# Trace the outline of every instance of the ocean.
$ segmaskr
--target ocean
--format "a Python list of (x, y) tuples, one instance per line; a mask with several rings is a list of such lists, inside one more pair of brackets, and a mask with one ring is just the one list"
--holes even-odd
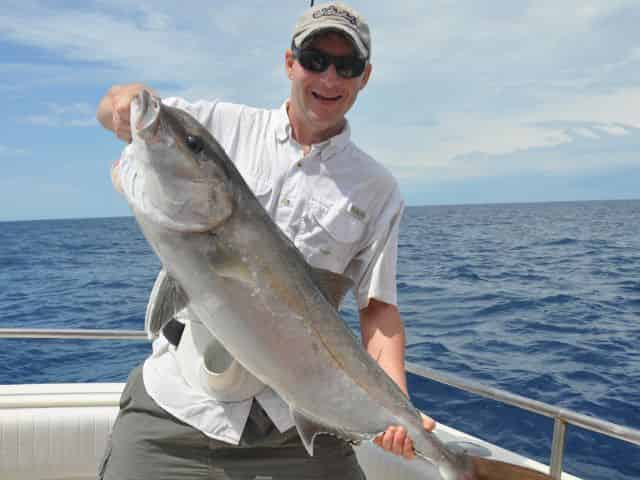
[[(630, 427), (640, 428), (640, 200), (550, 203), (409, 207), (405, 213), (400, 237), (398, 275), (399, 306), (407, 332), (407, 359), (417, 364)], [(0, 328), (16, 327), (35, 328), (142, 329), (146, 304), (159, 264), (131, 217), (115, 218), (0, 222)], [(149, 354), (151, 345), (145, 342), (105, 341), (0, 339), (0, 384), (19, 383), (125, 381), (129, 371)], [(414, 404), (439, 421), (548, 464), (553, 427), (552, 420), (412, 376), (408, 377)], [(620, 480), (640, 479), (640, 448), (571, 426), (568, 430), (564, 466), (567, 471), (587, 479)], [(350, 297), (342, 309), (346, 321), (357, 331), (358, 325), (355, 303)]]

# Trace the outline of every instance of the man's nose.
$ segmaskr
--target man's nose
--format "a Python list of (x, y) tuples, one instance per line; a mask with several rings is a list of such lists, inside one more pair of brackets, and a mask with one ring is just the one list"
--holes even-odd
[(329, 84), (333, 84), (341, 80), (341, 77), (337, 73), (335, 66), (336, 65), (330, 64), (326, 70), (321, 74), (321, 78), (325, 83)]

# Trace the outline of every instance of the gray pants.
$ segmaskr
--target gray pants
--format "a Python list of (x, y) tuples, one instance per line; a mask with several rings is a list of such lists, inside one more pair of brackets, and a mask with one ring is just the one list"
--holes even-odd
[(347, 443), (333, 437), (322, 435), (316, 438), (313, 458), (308, 455), (295, 429), (280, 433), (255, 400), (240, 443), (236, 446), (209, 438), (199, 431), (172, 416), (157, 405), (145, 390), (142, 377), (142, 368), (138, 367), (132, 371), (121, 398), (120, 407), (98, 476), (102, 480), (318, 480), (366, 480), (352, 449)]

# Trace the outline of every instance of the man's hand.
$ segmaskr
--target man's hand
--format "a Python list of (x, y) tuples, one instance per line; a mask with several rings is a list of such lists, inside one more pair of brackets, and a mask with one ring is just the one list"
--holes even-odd
[[(411, 459), (415, 458), (415, 454), (413, 446), (413, 442), (407, 434), (406, 430), (402, 427), (396, 426), (390, 426), (385, 432), (374, 439), (374, 443), (387, 451), (403, 457), (407, 459)], [(431, 431), (436, 427), (436, 422), (426, 415), (422, 415), (423, 426), (426, 431)]]
[[(96, 117), (103, 127), (114, 132), (118, 138), (130, 144), (132, 137), (130, 119), (130, 110), (132, 99), (140, 93), (143, 89), (152, 90), (142, 84), (136, 83), (137, 84), (119, 85), (115, 85), (111, 87), (105, 96), (101, 99), (96, 113)], [(116, 191), (122, 194), (122, 188), (119, 178), (119, 162), (115, 162), (112, 166), (111, 171), (111, 177), (113, 185)]]
[(115, 85), (111, 87), (107, 93), (102, 99), (99, 105), (96, 113), (96, 117), (103, 127), (114, 132), (118, 138), (130, 144), (132, 138), (130, 120), (130, 113), (131, 101), (135, 97), (144, 89), (151, 90), (143, 84), (135, 83), (137, 84), (119, 85)]

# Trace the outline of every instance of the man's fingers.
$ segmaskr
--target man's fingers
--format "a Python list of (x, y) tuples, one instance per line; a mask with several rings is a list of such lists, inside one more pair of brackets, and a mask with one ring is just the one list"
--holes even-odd
[(402, 427), (398, 427), (395, 431), (392, 440), (392, 452), (397, 455), (403, 455), (404, 442), (406, 438), (406, 430)]
[(394, 448), (394, 453), (407, 459), (412, 459), (415, 455), (414, 449), (413, 442), (404, 428), (400, 427), (396, 433), (395, 442), (398, 448)]
[(113, 130), (117, 137), (122, 140), (130, 143), (132, 138), (130, 121), (131, 107), (131, 102), (138, 90), (137, 88), (119, 87), (114, 87), (111, 91)]
[[(407, 459), (411, 459), (415, 458), (414, 445), (405, 428), (400, 426), (390, 426), (385, 432), (377, 437), (373, 440), (375, 444), (390, 452), (403, 457)], [(421, 413), (423, 426), (426, 431), (430, 431), (434, 430), (436, 423), (433, 419)]]
[(113, 110), (113, 129), (117, 137), (122, 140), (127, 142), (131, 142), (131, 130), (129, 116), (128, 114), (124, 116), (119, 113), (120, 110)]
[(415, 455), (413, 447), (413, 443), (406, 430), (402, 427), (398, 427), (395, 432), (393, 442), (393, 447), (392, 452), (397, 455), (402, 456), (408, 459), (412, 459)]
[(123, 105), (121, 104), (114, 108), (114, 117), (117, 117), (121, 125), (130, 126), (130, 112), (131, 110), (130, 103), (128, 103)]
[(406, 436), (404, 440), (403, 447), (402, 455), (406, 458), (408, 459), (412, 459), (415, 457), (415, 453), (413, 443), (409, 436)]
[(124, 141), (128, 143), (130, 143), (132, 139), (131, 132), (131, 130), (127, 128), (116, 128), (115, 131), (117, 138)]
[(396, 428), (392, 426), (388, 428), (382, 437), (382, 440), (381, 447), (388, 451), (392, 451), (393, 441), (395, 433)]
[(391, 426), (385, 432), (374, 439), (374, 443), (390, 453), (410, 459), (415, 457), (412, 441), (403, 427)]

